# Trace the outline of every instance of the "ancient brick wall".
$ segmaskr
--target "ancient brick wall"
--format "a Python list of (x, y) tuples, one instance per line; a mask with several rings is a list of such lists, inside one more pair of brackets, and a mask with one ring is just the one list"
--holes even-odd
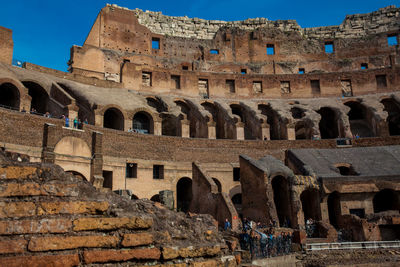
[(196, 215), (189, 217), (182, 213), (175, 213), (148, 201), (138, 201), (134, 202), (111, 193), (101, 193), (85, 181), (65, 173), (58, 167), (51, 165), (16, 165), (2, 157), (2, 166), (0, 172), (0, 261), (3, 266), (84, 266), (92, 264), (118, 264), (124, 262), (133, 266), (141, 266), (149, 263), (162, 265), (180, 262), (180, 266), (236, 266), (233, 256), (224, 256), (224, 245), (211, 217), (204, 215)]
[(13, 53), (13, 47), (12, 30), (0, 26), (0, 62), (7, 63), (5, 64), (10, 64), (12, 63)]

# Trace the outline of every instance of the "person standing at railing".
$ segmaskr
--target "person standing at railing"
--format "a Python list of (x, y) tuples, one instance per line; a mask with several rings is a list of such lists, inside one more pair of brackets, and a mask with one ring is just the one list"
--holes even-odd
[(69, 127), (69, 118), (67, 115), (65, 118), (65, 127)]

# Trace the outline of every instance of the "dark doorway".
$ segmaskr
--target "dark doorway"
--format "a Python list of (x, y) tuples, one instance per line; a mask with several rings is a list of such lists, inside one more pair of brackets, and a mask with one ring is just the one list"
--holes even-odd
[(374, 213), (378, 213), (383, 211), (394, 210), (400, 210), (399, 196), (398, 192), (395, 191), (390, 189), (384, 189), (375, 194), (373, 201)]
[(400, 104), (392, 98), (387, 98), (389, 99), (384, 99), (380, 102), (384, 105), (384, 111), (388, 112), (388, 116), (386, 120), (388, 125), (390, 135), (400, 135)]
[(109, 128), (119, 130), (124, 130), (124, 117), (121, 111), (115, 108), (110, 108), (109, 110), (108, 108), (104, 114), (104, 118), (103, 125), (105, 128)]
[(321, 119), (319, 123), (319, 127), (321, 136), (321, 139), (331, 139), (339, 137), (338, 117), (335, 111), (332, 109), (328, 107), (324, 107), (317, 111), (321, 116)]
[(276, 209), (277, 214), (279, 221), (279, 225), (282, 226), (287, 224), (288, 220), (291, 221), (290, 195), (289, 190), (289, 185), (286, 178), (282, 176), (277, 176), (272, 179), (271, 185), (272, 184), (273, 193), (274, 197), (274, 202)]
[(312, 139), (311, 138), (311, 130), (309, 126), (308, 128), (306, 122), (302, 121), (298, 121), (295, 125), (295, 132), (296, 140)]
[(192, 198), (192, 181), (190, 178), (184, 177), (179, 180), (177, 184), (177, 209), (178, 211), (187, 212), (189, 211), (190, 205)]
[(113, 172), (111, 171), (103, 171), (103, 176), (104, 180), (103, 183), (103, 187), (106, 188), (112, 189), (113, 181)]
[(147, 134), (153, 134), (153, 125), (151, 116), (147, 113), (145, 112), (139, 112), (135, 114), (133, 118), (133, 130), (134, 130), (140, 133)]
[(240, 217), (242, 217), (242, 195), (243, 194), (239, 193), (237, 194), (236, 194), (231, 198), (232, 202), (234, 205)]
[(161, 200), (159, 194), (155, 194), (157, 195), (152, 196), (150, 200), (154, 202), (158, 202), (161, 203)]
[(269, 105), (264, 104), (260, 104), (259, 103), (258, 108), (261, 112), (263, 115), (267, 116), (267, 123), (269, 124), (270, 128), (270, 139), (273, 140), (286, 140), (287, 138), (287, 121), (282, 120), (277, 112)]
[(23, 82), (24, 86), (29, 89), (28, 90), (28, 94), (32, 97), (31, 104), (31, 109), (35, 109), (37, 113), (45, 114), (45, 113), (49, 111), (48, 108), (49, 96), (45, 89), (43, 87), (36, 83), (32, 82)]
[[(7, 108), (11, 108), (17, 110), (19, 109), (20, 105), (20, 96), (19, 91), (17, 87), (10, 83), (3, 83), (0, 87), (0, 105)], [(26, 109), (29, 107), (25, 107)]]
[(360, 137), (372, 137), (374, 136), (374, 132), (367, 118), (367, 108), (360, 103), (355, 101), (351, 101), (344, 104), (349, 107), (350, 107), (350, 112), (349, 110), (348, 116), (350, 124), (351, 131), (353, 135), (357, 135)]
[(328, 211), (330, 224), (336, 228), (338, 228), (338, 221), (340, 216), (341, 216), (340, 197), (339, 193), (336, 191), (330, 194), (328, 198)]
[(304, 215), (304, 222), (311, 218), (315, 221), (317, 221), (321, 220), (320, 201), (319, 194), (318, 190), (314, 189), (310, 189), (303, 191), (300, 196), (300, 199), (302, 204), (302, 208)]

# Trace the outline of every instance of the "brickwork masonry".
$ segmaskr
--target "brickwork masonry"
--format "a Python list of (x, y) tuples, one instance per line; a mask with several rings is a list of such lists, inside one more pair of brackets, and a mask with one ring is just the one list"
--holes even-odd
[(122, 262), (132, 266), (141, 266), (149, 263), (172, 266), (179, 263), (179, 266), (237, 266), (234, 257), (226, 254), (223, 240), (215, 226), (215, 222), (210, 215), (197, 215), (189, 216), (171, 211), (148, 200), (129, 200), (112, 193), (101, 193), (85, 181), (63, 172), (60, 167), (53, 165), (36, 165), (25, 163), (14, 163), (0, 154), (0, 261), (2, 266), (85, 266), (91, 264), (112, 264), (106, 266), (116, 266)]

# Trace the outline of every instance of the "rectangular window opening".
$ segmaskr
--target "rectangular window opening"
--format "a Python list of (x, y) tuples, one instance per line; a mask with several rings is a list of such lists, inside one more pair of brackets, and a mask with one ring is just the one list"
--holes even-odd
[(104, 180), (103, 183), (103, 187), (106, 188), (112, 189), (113, 176), (113, 172), (111, 171), (103, 171), (103, 176)]
[(349, 97), (353, 96), (352, 91), (352, 85), (351, 80), (341, 80), (342, 96), (345, 97)]
[(153, 179), (164, 179), (164, 166), (162, 165), (153, 165)]
[(363, 218), (365, 218), (365, 209), (361, 208), (357, 209), (349, 209), (350, 214), (353, 215), (357, 216), (362, 219)]
[(298, 73), (299, 74), (305, 74), (305, 69), (303, 68), (299, 68)]
[(199, 95), (203, 97), (204, 98), (208, 98), (208, 79), (199, 79), (198, 81), (198, 85)]
[(310, 81), (311, 85), (312, 93), (315, 94), (319, 94), (320, 92), (320, 80), (312, 80)]
[(247, 74), (247, 70), (245, 69), (241, 69), (241, 74)]
[(266, 51), (268, 56), (269, 55), (274, 55), (275, 53), (275, 51), (274, 44), (267, 44)]
[(394, 46), (398, 45), (397, 36), (395, 35), (389, 35), (388, 37), (387, 35), (387, 40), (388, 46)]
[(387, 82), (386, 75), (376, 75), (376, 81), (378, 90), (379, 89), (383, 89), (387, 88)]
[(210, 54), (213, 54), (218, 55), (219, 54), (219, 50), (217, 49), (211, 49), (210, 52)]
[(256, 93), (262, 93), (263, 90), (262, 86), (262, 82), (260, 81), (253, 81), (253, 92)]
[(142, 85), (148, 86), (152, 86), (152, 73), (150, 72), (142, 72)]
[(368, 64), (366, 63), (361, 63), (361, 70), (365, 70), (368, 69)]
[(230, 93), (235, 93), (235, 80), (226, 80), (226, 86), (228, 89)]
[(178, 75), (171, 75), (171, 79), (174, 87), (174, 89), (181, 89), (180, 78), (180, 76)]
[(160, 39), (158, 38), (153, 37), (152, 40), (152, 49), (160, 49)]
[(233, 181), (240, 181), (240, 168), (236, 167), (237, 168), (233, 168)]
[(126, 178), (137, 178), (137, 163), (126, 163)]
[(334, 46), (333, 42), (329, 41), (330, 42), (325, 42), (325, 53), (330, 54), (334, 52)]
[(284, 94), (289, 94), (291, 92), (290, 83), (289, 81), (283, 81), (279, 82), (281, 83), (281, 93)]
[(182, 65), (182, 70), (188, 70), (190, 68), (188, 66), (184, 65), (183, 67)]

